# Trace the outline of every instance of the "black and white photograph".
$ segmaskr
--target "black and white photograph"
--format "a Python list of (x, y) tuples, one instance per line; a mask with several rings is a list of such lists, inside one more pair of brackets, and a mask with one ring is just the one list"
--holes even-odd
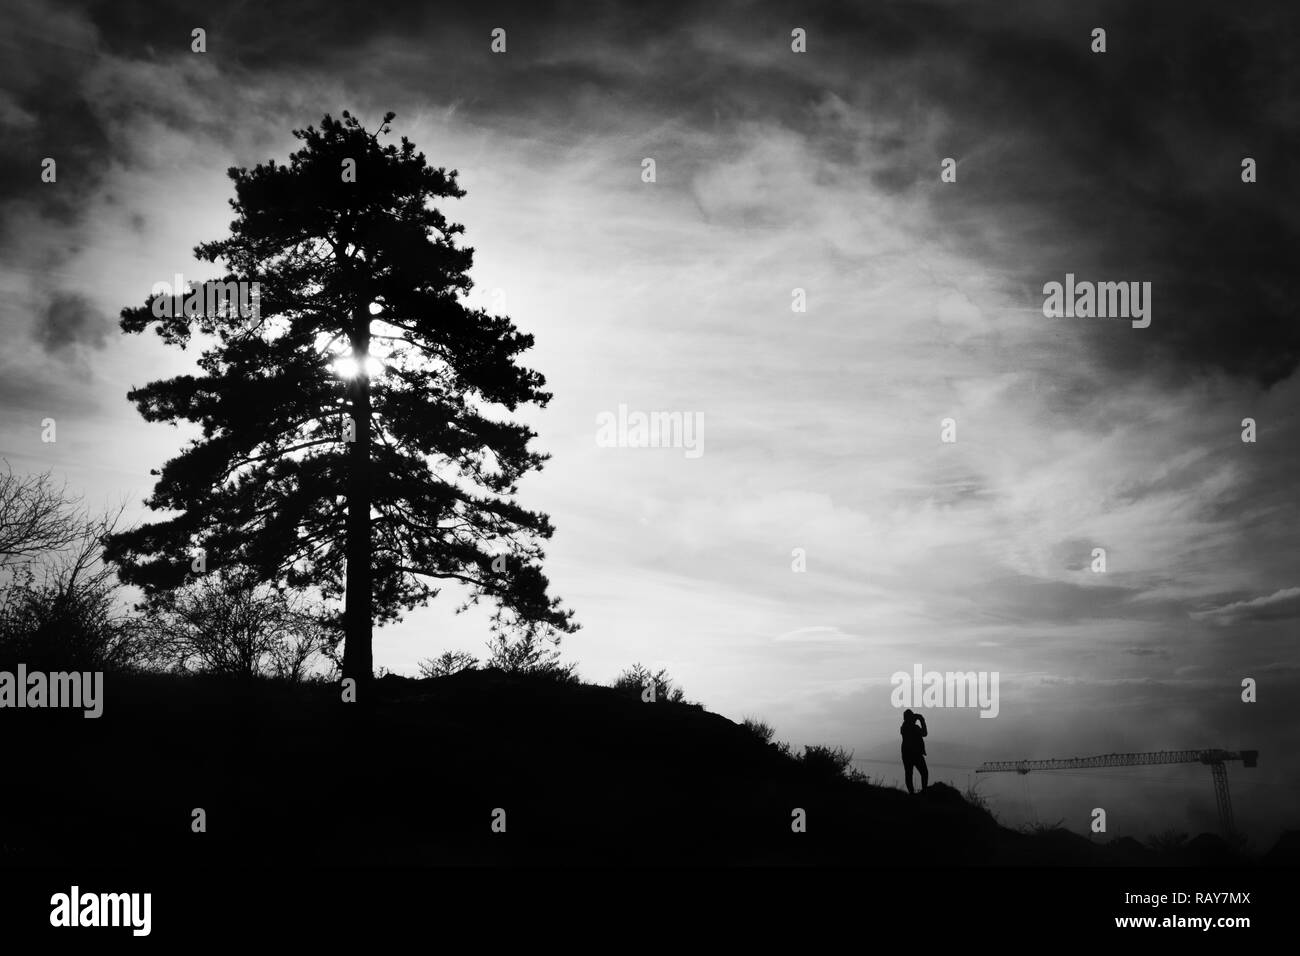
[[(502, 946), (511, 931), (535, 947), (787, 929), (902, 948), (1016, 937), (1255, 947), (1285, 927), (1300, 842), (1300, 10), (1289, 2), (994, 0), (548, 2), (6, 0), (0, 21), (0, 934), (16, 953), (340, 940), (354, 931), (380, 945)], [(618, 936), (595, 931), (603, 897), (619, 899)]]

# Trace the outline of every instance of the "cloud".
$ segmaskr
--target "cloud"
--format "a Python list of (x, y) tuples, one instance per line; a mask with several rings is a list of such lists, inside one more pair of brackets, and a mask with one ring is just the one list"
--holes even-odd
[(1300, 618), (1300, 587), (1292, 587), (1250, 599), (1237, 601), (1215, 608), (1191, 613), (1193, 619), (1219, 626), (1235, 625), (1247, 621), (1273, 621)]
[[(1062, 2), (1006, 9), (922, 0), (882, 6), (813, 2), (800, 12), (810, 37), (808, 54), (790, 53), (788, 25), (774, 2), (657, 6), (655, 16), (632, 4), (551, 12), (521, 3), (492, 4), (464, 17), (436, 16), (416, 3), (382, 0), (363, 18), (302, 2), (291, 18), (257, 5), (225, 17), (196, 2), (50, 5), (26, 0), (14, 12), (10, 47), (2, 114), (13, 121), (2, 162), (10, 194), (74, 221), (78, 197), (94, 187), (114, 160), (131, 161), (132, 147), (115, 136), (121, 107), (209, 137), (238, 131), (270, 114), (267, 89), (330, 89), (338, 62), (349, 62), (355, 97), (368, 102), (377, 94), (455, 109), (470, 123), (532, 131), (561, 143), (595, 132), (638, 132), (677, 160), (662, 170), (665, 188), (683, 174), (707, 214), (754, 226), (801, 214), (812, 183), (847, 176), (934, 210), (934, 229), (995, 269), (1024, 309), (1041, 306), (1041, 284), (1071, 271), (1085, 278), (1152, 280), (1155, 312), (1151, 329), (1122, 331), (1115, 324), (1075, 322), (1066, 333), (1084, 338), (1098, 361), (1127, 371), (1151, 365), (1184, 377), (1214, 368), (1274, 385), (1300, 363), (1300, 327), (1292, 319), (1300, 284), (1287, 252), (1300, 237), (1299, 184), (1281, 172), (1295, 150), (1297, 63), (1285, 41), (1298, 13), (1285, 5), (1246, 9), (1204, 0), (1183, 5), (1175, 18), (1132, 4), (1108, 3), (1084, 11)], [(725, 139), (759, 123), (774, 128), (744, 157), (703, 165), (696, 153), (700, 135)], [(42, 190), (30, 163), (36, 151), (58, 153), (64, 188)], [(945, 302), (940, 316), (960, 337), (980, 316), (960, 302)], [(197, 91), (242, 90), (241, 116), (224, 115)], [(499, 22), (509, 29), (509, 51), (497, 57), (488, 52), (488, 31)], [(202, 22), (209, 31), (209, 53), (190, 53), (189, 29)], [(946, 155), (958, 159), (959, 183), (939, 184), (938, 161)], [(1088, 50), (1094, 19), (1107, 23), (1109, 52)], [(1240, 160), (1248, 154), (1259, 163), (1259, 182), (1240, 182)], [(803, 177), (785, 184), (768, 173), (804, 161)], [(105, 87), (107, 61), (119, 62), (120, 88)]]
[(59, 292), (53, 295), (33, 329), (33, 336), (48, 353), (65, 353), (77, 345), (86, 345), (96, 349), (104, 348), (111, 325), (111, 321), (101, 314), (83, 294)]

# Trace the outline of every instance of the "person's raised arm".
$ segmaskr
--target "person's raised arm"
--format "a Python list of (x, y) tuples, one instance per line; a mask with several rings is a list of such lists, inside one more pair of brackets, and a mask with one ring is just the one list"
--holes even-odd
[(920, 727), (920, 734), (923, 738), (928, 736), (928, 730), (925, 719), (923, 715), (917, 714), (916, 717)]

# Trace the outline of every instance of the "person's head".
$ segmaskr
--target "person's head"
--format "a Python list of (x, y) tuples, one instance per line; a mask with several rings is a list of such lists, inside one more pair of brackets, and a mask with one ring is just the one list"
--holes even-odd
[(910, 724), (914, 722), (916, 716), (912, 710), (908, 709), (903, 712), (903, 718), (905, 723)]

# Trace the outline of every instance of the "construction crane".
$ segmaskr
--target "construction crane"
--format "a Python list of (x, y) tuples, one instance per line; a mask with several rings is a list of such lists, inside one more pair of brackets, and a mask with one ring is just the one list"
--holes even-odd
[(1240, 760), (1245, 768), (1253, 768), (1257, 765), (1258, 750), (1231, 751), (1220, 749), (1203, 749), (1136, 753), (1110, 754), (1078, 758), (985, 762), (977, 768), (976, 773), (1007, 772), (1028, 773), (1033, 770), (1062, 770), (1153, 765), (1197, 762), (1209, 765), (1214, 783), (1220, 826), (1225, 837), (1231, 837), (1235, 832), (1234, 822), (1225, 762)]

